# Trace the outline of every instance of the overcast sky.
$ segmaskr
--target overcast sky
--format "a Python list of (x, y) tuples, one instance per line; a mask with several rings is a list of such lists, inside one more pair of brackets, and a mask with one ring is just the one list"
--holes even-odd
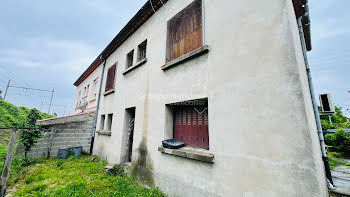
[[(72, 1), (64, 0), (59, 1), (29, 0), (2, 0), (0, 11), (0, 87), (4, 90), (9, 79), (13, 80), (11, 85), (23, 86), (50, 90), (55, 87), (53, 111), (62, 116), (66, 107), (66, 114), (70, 112), (75, 94), (75, 87), (73, 83), (131, 18), (144, 4), (146, 0), (76, 0)], [(312, 37), (313, 49), (309, 54), (316, 94), (323, 93), (332, 93), (336, 104), (340, 105), (344, 108), (350, 108), (350, 95), (345, 91), (350, 90), (349, 76), (350, 72), (350, 14), (349, 10), (350, 0), (311, 0)], [(50, 93), (10, 88), (7, 100), (17, 105), (23, 105), (31, 108), (35, 107), (47, 112), (50, 99)]]

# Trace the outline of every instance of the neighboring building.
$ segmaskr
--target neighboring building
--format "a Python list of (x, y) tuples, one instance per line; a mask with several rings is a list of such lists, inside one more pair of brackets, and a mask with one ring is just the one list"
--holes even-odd
[(88, 111), (94, 111), (96, 108), (97, 100), (97, 96), (99, 88), (100, 80), (100, 76), (102, 71), (101, 66), (100, 67), (96, 67), (92, 72), (86, 73), (85, 73), (83, 81), (77, 85), (77, 87), (75, 99), (73, 106), (73, 110), (74, 114), (76, 114)]
[[(296, 19), (304, 14), (302, 0), (266, 0), (262, 1), (242, 0), (223, 0), (219, 1), (207, 0), (149, 0), (103, 51), (74, 84), (78, 87), (76, 105), (88, 102), (86, 109), (96, 106), (94, 80), (99, 79), (105, 60), (105, 70), (103, 74), (102, 91), (98, 113), (97, 132), (94, 142), (93, 152), (112, 163), (127, 163), (130, 167), (130, 172), (150, 186), (157, 186), (169, 196), (279, 196), (312, 196), (323, 197), (328, 196), (326, 179), (312, 105), (301, 44)], [(185, 142), (187, 146), (177, 150), (162, 148), (162, 140), (175, 139)], [(309, 27), (304, 26), (307, 49), (311, 50)]]

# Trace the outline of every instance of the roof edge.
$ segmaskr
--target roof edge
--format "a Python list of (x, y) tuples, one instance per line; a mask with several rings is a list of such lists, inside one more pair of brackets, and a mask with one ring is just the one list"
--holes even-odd
[(156, 0), (156, 2), (153, 1), (151, 6), (151, 1), (147, 1), (142, 7), (132, 18), (114, 38), (107, 46), (97, 57), (92, 63), (84, 72), (74, 83), (75, 87), (76, 86), (80, 85), (103, 61), (99, 59), (101, 55), (106, 59), (123, 43), (141, 26), (156, 12), (169, 0)]

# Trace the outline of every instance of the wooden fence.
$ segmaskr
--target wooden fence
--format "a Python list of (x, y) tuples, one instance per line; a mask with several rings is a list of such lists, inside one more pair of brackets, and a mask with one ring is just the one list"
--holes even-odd
[(0, 197), (4, 197), (5, 195), (5, 191), (7, 182), (10, 174), (10, 170), (14, 153), (15, 146), (17, 134), (18, 129), (19, 130), (41, 130), (41, 128), (37, 128), (19, 127), (14, 128), (12, 127), (0, 127), (0, 130), (6, 130), (10, 129), (12, 130), (7, 152), (5, 162), (2, 171), (0, 179)]

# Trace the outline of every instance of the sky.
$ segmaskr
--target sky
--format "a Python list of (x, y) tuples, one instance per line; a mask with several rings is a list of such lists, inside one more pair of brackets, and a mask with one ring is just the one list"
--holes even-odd
[[(46, 90), (55, 89), (51, 113), (56, 112), (59, 116), (71, 113), (75, 95), (75, 89), (74, 82), (123, 27), (142, 6), (147, 1), (143, 0), (77, 0), (71, 1), (65, 0), (57, 1), (35, 0), (2, 0), (0, 11), (0, 88), (4, 91), (9, 79), (12, 86), (21, 86)], [(310, 0), (312, 42), (313, 50), (308, 53), (316, 94), (325, 93), (331, 93), (336, 104), (343, 107), (348, 116), (350, 115), (346, 110), (350, 105), (350, 94), (346, 92), (350, 89), (349, 77), (350, 71), (350, 13), (348, 9), (350, 5), (350, 0)], [(14, 104), (39, 109), (47, 113), (52, 93), (10, 88), (6, 100)]]

